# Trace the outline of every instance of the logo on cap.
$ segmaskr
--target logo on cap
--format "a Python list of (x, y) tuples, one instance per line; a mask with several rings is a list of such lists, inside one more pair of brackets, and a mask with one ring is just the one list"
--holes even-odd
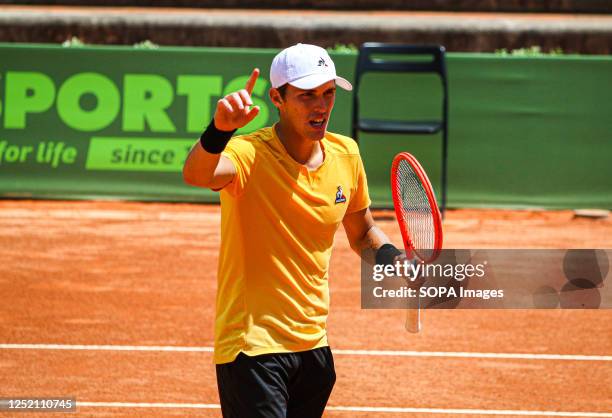
[(318, 62), (318, 66), (321, 66), (328, 67), (327, 63), (325, 61), (321, 56)]

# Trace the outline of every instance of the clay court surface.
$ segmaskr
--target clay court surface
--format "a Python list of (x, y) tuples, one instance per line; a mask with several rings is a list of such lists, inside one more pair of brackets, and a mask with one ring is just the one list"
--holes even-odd
[[(0, 397), (77, 397), (78, 411), (72, 417), (220, 417), (211, 355), (220, 213), (217, 205), (108, 202), (15, 201), (0, 202)], [(360, 310), (359, 258), (350, 251), (343, 229), (339, 229), (330, 269), (331, 307), (328, 326), (338, 377), (325, 417), (433, 417), (490, 416), (506, 410), (505, 416), (612, 416), (612, 310), (480, 310), (426, 311), (421, 335), (404, 332), (404, 312), (400, 310)], [(571, 211), (549, 212), (478, 210), (450, 210), (444, 224), (445, 248), (612, 248), (612, 219), (575, 218)], [(390, 212), (375, 212), (380, 226), (396, 243), (401, 241)], [(50, 416), (46, 414), (0, 412), (0, 416)]]

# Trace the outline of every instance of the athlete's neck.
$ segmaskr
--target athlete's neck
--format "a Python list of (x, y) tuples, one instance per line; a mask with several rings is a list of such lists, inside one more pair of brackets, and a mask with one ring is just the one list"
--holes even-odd
[(277, 135), (288, 154), (297, 162), (307, 167), (307, 169), (312, 170), (316, 169), (323, 163), (324, 157), (323, 150), (319, 141), (301, 137), (297, 132), (287, 126), (282, 124), (282, 122), (278, 122), (274, 127)]

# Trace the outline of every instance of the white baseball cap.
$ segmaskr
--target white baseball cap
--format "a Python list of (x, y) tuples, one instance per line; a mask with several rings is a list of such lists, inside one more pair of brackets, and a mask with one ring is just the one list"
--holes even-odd
[(312, 89), (332, 80), (335, 80), (337, 85), (346, 90), (352, 90), (352, 86), (350, 82), (343, 78), (336, 75), (335, 65), (326, 50), (318, 46), (299, 43), (285, 49), (276, 55), (271, 64), (270, 77), (273, 89), (288, 83), (295, 87), (302, 89)]

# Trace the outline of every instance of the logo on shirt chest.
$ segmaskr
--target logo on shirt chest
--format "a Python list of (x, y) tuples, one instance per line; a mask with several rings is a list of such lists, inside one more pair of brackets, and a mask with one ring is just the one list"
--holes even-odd
[(346, 202), (346, 198), (343, 192), (342, 187), (341, 185), (337, 187), (337, 190), (335, 200), (335, 204), (341, 203), (345, 203)]

